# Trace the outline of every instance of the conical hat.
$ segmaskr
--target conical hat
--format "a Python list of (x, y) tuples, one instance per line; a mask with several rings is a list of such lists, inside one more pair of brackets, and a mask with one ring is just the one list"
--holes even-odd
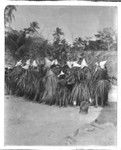
[(63, 75), (64, 73), (65, 72), (61, 71), (60, 75)]
[(67, 64), (69, 68), (72, 68), (72, 62), (71, 61), (67, 61)]
[(82, 65), (78, 64), (78, 61), (74, 61), (73, 63), (73, 67), (82, 67), (80, 66)]
[(17, 62), (15, 66), (19, 66), (22, 65), (22, 60), (21, 60)]
[(82, 61), (81, 66), (81, 68), (83, 68), (87, 66), (88, 66), (86, 62), (85, 57)]
[(26, 70), (29, 68), (29, 65), (26, 65), (21, 67)]
[(105, 65), (107, 61), (108, 60), (104, 61), (102, 61), (100, 62), (100, 66), (103, 70), (105, 66)]
[(57, 76), (60, 77), (60, 76), (65, 74), (64, 73), (62, 70), (61, 73)]
[(52, 64), (52, 63), (46, 56), (45, 59), (45, 65), (46, 67), (50, 67)]
[(30, 65), (30, 60), (29, 58), (26, 62), (27, 65)]
[(35, 59), (32, 64), (33, 67), (37, 67), (37, 64)]
[(56, 58), (55, 61), (54, 59), (52, 63), (56, 65), (58, 64), (58, 62)]

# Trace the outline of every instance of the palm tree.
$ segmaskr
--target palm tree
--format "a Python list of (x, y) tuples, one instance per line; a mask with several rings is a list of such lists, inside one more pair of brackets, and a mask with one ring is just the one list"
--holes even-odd
[(34, 21), (30, 23), (30, 28), (34, 30), (32, 31), (37, 31), (35, 30), (39, 29), (39, 25), (38, 22)]
[(78, 39), (77, 37), (73, 43), (73, 46), (77, 48), (82, 48), (83, 49), (85, 45), (84, 40), (80, 37), (78, 37)]
[(10, 25), (13, 19), (15, 19), (15, 17), (13, 13), (13, 12), (17, 10), (16, 7), (17, 6), (9, 5), (5, 8), (4, 15), (4, 19), (5, 27), (10, 27)]
[(116, 38), (115, 35), (116, 35), (114, 30), (110, 27), (109, 28), (105, 28), (101, 31), (98, 31), (97, 35), (96, 33), (95, 35), (96, 39), (101, 41), (102, 42), (102, 46), (101, 44), (102, 48), (104, 47), (104, 49), (109, 51), (111, 48), (111, 47), (115, 42), (114, 38), (115, 39)]
[(26, 28), (24, 28), (25, 33), (29, 33), (27, 34), (32, 33), (38, 32), (37, 31), (38, 28), (39, 30), (39, 26), (38, 22), (34, 21), (30, 23), (30, 27)]
[(54, 42), (59, 44), (60, 40), (61, 40), (61, 36), (63, 36), (65, 34), (63, 33), (61, 28), (57, 27), (54, 33), (53, 32)]

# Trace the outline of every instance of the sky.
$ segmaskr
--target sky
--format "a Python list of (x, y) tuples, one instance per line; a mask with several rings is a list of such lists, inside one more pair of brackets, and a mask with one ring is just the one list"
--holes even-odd
[(17, 6), (17, 10), (18, 11), (14, 12), (15, 20), (13, 20), (12, 25), (11, 23), (12, 28), (19, 30), (29, 26), (30, 22), (35, 21), (39, 22), (39, 27), (40, 27), (39, 31), (46, 39), (51, 40), (52, 40), (52, 35), (56, 28), (56, 27), (60, 27), (63, 30), (66, 40), (71, 43), (76, 37), (90, 37), (94, 35), (97, 31), (101, 30), (106, 27), (110, 27), (114, 29), (115, 31), (117, 28), (117, 9), (116, 7), (91, 6), (37, 6), (31, 5), (33, 6)]

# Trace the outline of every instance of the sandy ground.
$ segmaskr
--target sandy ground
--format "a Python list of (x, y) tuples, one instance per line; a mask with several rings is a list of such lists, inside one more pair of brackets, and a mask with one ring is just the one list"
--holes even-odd
[(66, 145), (92, 145), (109, 146), (116, 145), (116, 140), (117, 136), (116, 134), (117, 130), (116, 125), (117, 127), (117, 120), (116, 113), (117, 115), (116, 108), (116, 103), (110, 103), (110, 106), (106, 107), (100, 111), (99, 115), (96, 120), (91, 122), (88, 124), (83, 125), (76, 130), (71, 134), (64, 139), (63, 139), (62, 143), (64, 143)]
[[(101, 107), (95, 108), (91, 106), (87, 115), (79, 114), (79, 107), (74, 107), (60, 108), (56, 106), (50, 106), (29, 102), (24, 100), (24, 98), (9, 96), (5, 96), (5, 145), (115, 145), (116, 143), (116, 102), (111, 103), (111, 105), (102, 109)], [(95, 122), (96, 119), (96, 124)]]

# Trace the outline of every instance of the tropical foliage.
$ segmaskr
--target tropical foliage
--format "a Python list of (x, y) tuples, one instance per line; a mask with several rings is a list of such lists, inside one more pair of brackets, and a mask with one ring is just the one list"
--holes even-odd
[(17, 10), (15, 6), (11, 5), (9, 5), (5, 8), (4, 15), (4, 22), (5, 20), (4, 24), (5, 22), (5, 27), (7, 26), (11, 26), (10, 25), (13, 19), (15, 19), (13, 12)]
[[(94, 54), (101, 50), (102, 52), (109, 51), (117, 49), (117, 40), (116, 33), (110, 28), (106, 28), (94, 35), (95, 40), (89, 37), (85, 38), (79, 37), (75, 38), (71, 45), (65, 38), (64, 33), (61, 28), (57, 27), (53, 33), (53, 41), (51, 42), (44, 38), (39, 32), (40, 30), (38, 22), (35, 21), (31, 22), (29, 26), (19, 31), (11, 28), (10, 26), (14, 16), (13, 12), (17, 10), (15, 6), (7, 6), (5, 10), (5, 29), (11, 29), (6, 31), (5, 38), (5, 48), (6, 52), (10, 52), (11, 55), (16, 62), (22, 60), (22, 65), (17, 66), (13, 65), (10, 69), (6, 67), (5, 74), (5, 84), (8, 90), (12, 94), (20, 96), (24, 96), (29, 99), (35, 101), (39, 102), (43, 102), (51, 105), (53, 104), (61, 106), (73, 105), (76, 101), (76, 105), (80, 105), (82, 101), (89, 101), (90, 97), (97, 104), (98, 99), (102, 99), (106, 98), (102, 104), (107, 104), (107, 95), (109, 91), (110, 87), (110, 79), (108, 74), (104, 75), (106, 70), (101, 70), (101, 74), (98, 69), (94, 75), (94, 62), (100, 59)], [(70, 69), (67, 65), (67, 61), (78, 61), (80, 65), (84, 57), (86, 58), (89, 65), (83, 68), (74, 67)], [(50, 62), (56, 60), (57, 64), (51, 65), (50, 68), (45, 67), (45, 57)], [(31, 61), (28, 68), (26, 70), (26, 65), (27, 60)], [(37, 66), (31, 66), (34, 61), (37, 63)], [(102, 78), (98, 77), (99, 73)]]

